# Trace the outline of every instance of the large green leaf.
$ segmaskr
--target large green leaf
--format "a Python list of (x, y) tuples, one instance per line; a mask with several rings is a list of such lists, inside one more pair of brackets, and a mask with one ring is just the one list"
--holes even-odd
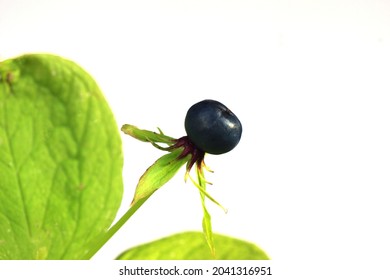
[(213, 259), (222, 260), (265, 260), (269, 259), (265, 252), (255, 245), (245, 241), (223, 235), (215, 234), (213, 236), (216, 252), (215, 258), (214, 259), (207, 244), (203, 233), (199, 232), (186, 232), (177, 234), (142, 245), (132, 248), (120, 255), (117, 259), (122, 260), (209, 260)]
[(111, 111), (99, 88), (91, 77), (75, 63), (56, 56), (42, 55), (27, 55), (0, 62), (0, 259), (82, 259), (92, 243), (105, 232), (113, 221), (121, 201), (123, 189), (122, 180), (122, 168), (123, 162), (119, 132)]

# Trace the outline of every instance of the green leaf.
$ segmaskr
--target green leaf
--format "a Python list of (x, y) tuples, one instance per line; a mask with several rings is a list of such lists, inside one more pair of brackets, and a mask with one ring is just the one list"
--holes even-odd
[(185, 232), (183, 233), (177, 234), (132, 248), (122, 253), (117, 259), (122, 260), (210, 260), (214, 259), (221, 260), (268, 260), (269, 258), (265, 252), (254, 244), (238, 239), (218, 234), (214, 234), (214, 241), (216, 249), (216, 258), (213, 258), (201, 232)]
[(159, 158), (153, 165), (149, 167), (139, 180), (134, 196), (132, 203), (132, 205), (136, 204), (139, 200), (150, 196), (157, 190), (171, 179), (177, 172), (189, 159), (190, 155), (181, 158), (182, 148), (176, 149), (169, 153)]
[(95, 240), (105, 233), (115, 217), (121, 201), (123, 189), (122, 180), (122, 169), (123, 161), (120, 136), (112, 113), (100, 90), (93, 79), (75, 63), (56, 56), (40, 54), (42, 55), (26, 55), (0, 63), (0, 259), (81, 259)]

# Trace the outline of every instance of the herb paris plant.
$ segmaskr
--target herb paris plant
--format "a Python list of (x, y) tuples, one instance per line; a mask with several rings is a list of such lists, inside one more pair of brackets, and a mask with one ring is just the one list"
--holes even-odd
[[(141, 201), (142, 203), (164, 184), (170, 180), (176, 173), (180, 167), (186, 164), (185, 180), (189, 177), (200, 192), (204, 215), (202, 224), (204, 233), (209, 247), (214, 256), (215, 252), (211, 223), (211, 218), (206, 208), (205, 201), (205, 196), (218, 205), (223, 208), (220, 204), (207, 193), (206, 188), (207, 182), (204, 175), (204, 169), (210, 171), (205, 164), (204, 159), (206, 153), (215, 154), (222, 154), (231, 150), (237, 145), (240, 140), (242, 132), (242, 126), (236, 115), (220, 102), (213, 100), (204, 100), (193, 105), (188, 111), (185, 120), (185, 125), (187, 136), (176, 139), (166, 135), (159, 129), (159, 133), (138, 129), (137, 127), (127, 124), (122, 126), (122, 131), (127, 134), (141, 141), (149, 142), (154, 146), (159, 149), (170, 152), (159, 159), (142, 175), (136, 189), (132, 203), (132, 207)], [(190, 176), (190, 172), (194, 164), (196, 168), (197, 182)], [(168, 146), (162, 148), (161, 143)]]
[[(91, 259), (112, 236), (116, 233), (156, 190), (170, 180), (182, 165), (187, 164), (186, 178), (190, 178), (200, 190), (204, 212), (203, 227), (210, 247), (214, 251), (214, 243), (217, 250), (216, 255), (211, 255), (201, 233), (182, 233), (148, 243), (149, 254), (140, 247), (127, 249), (119, 258), (144, 259), (237, 259), (237, 257), (249, 259), (268, 259), (263, 251), (250, 243), (212, 233), (210, 218), (204, 203), (206, 196), (215, 202), (206, 192), (206, 181), (204, 177), (204, 153), (218, 154), (233, 149), (241, 137), (241, 126), (238, 120), (225, 106), (215, 101), (202, 101), (191, 107), (186, 118), (187, 136), (176, 139), (163, 134), (139, 129), (130, 125), (124, 125), (122, 130), (140, 140), (151, 143), (160, 149), (168, 151), (147, 170), (138, 183), (132, 205), (118, 221), (112, 224), (122, 200), (122, 170), (123, 158), (119, 131), (112, 112), (98, 86), (91, 76), (77, 64), (61, 57), (47, 54), (29, 54), (0, 62), (0, 259)], [(196, 166), (197, 182), (188, 175), (192, 166)], [(169, 250), (169, 256), (163, 254)]]

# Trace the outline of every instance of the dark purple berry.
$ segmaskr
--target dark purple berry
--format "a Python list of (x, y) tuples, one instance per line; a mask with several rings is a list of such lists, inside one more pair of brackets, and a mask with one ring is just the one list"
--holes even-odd
[(233, 112), (229, 110), (226, 106), (219, 102), (214, 100), (204, 100), (193, 105), (188, 111), (185, 120), (185, 127), (188, 137), (198, 149), (210, 154), (222, 154), (230, 151), (239, 143), (242, 132), (242, 126), (239, 120)]

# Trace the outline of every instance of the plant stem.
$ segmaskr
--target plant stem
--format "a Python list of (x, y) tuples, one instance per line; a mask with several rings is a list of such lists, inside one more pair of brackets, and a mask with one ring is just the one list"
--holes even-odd
[(150, 196), (146, 197), (138, 200), (135, 204), (130, 207), (127, 211), (109, 230), (94, 243), (92, 245), (90, 249), (83, 258), (87, 259), (91, 259), (103, 246), (130, 218), (142, 205)]

